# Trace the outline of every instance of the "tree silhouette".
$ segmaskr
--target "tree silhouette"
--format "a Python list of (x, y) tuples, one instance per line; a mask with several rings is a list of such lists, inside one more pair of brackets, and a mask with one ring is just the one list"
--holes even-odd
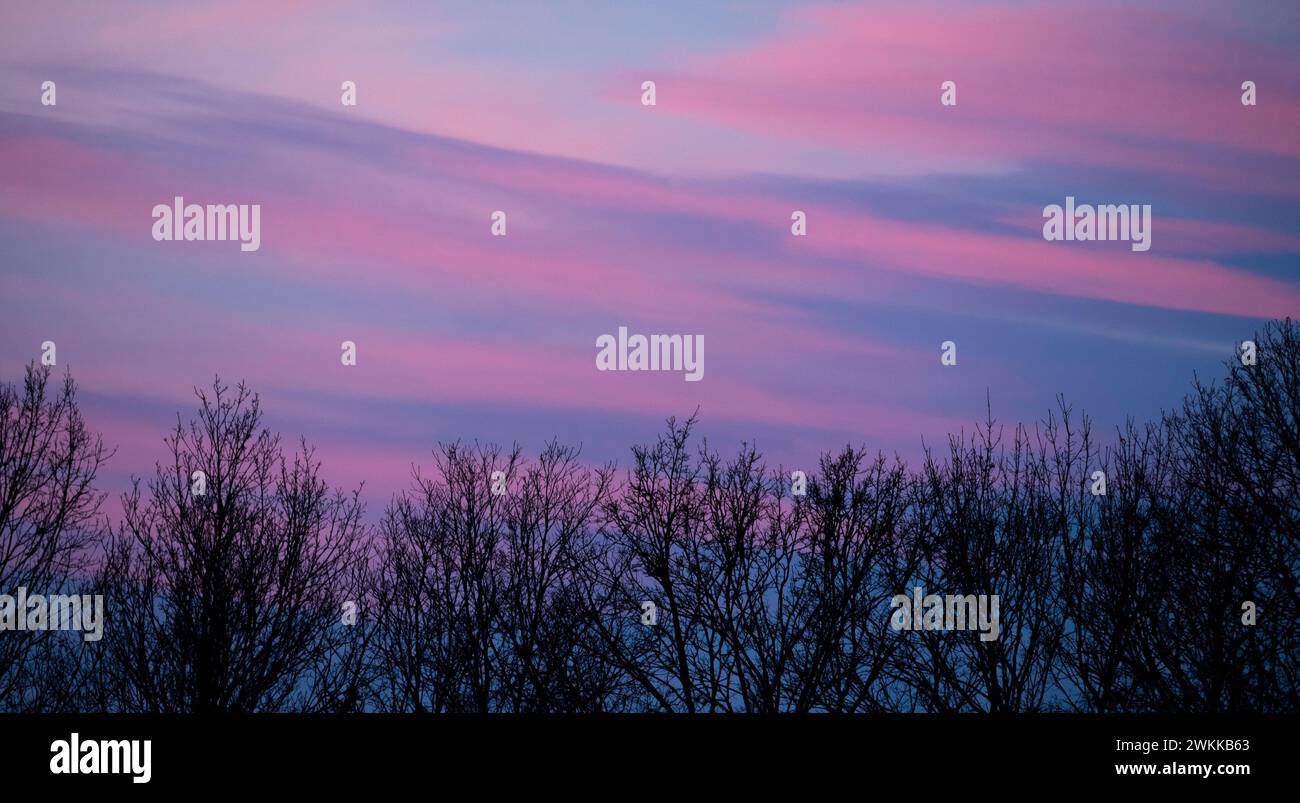
[(507, 487), (515, 480), (520, 460), (518, 448), (504, 455), (498, 447), (466, 447), (457, 443), (443, 445), (437, 455), (438, 477), (428, 480), (416, 473), (414, 489), (394, 498), (380, 527), (383, 560), (378, 589), (380, 617), (378, 645), (387, 680), (380, 692), (383, 707), (390, 710), (429, 711), (490, 711), (496, 701), (500, 677), (495, 660), (498, 647), (496, 624), (502, 602), (501, 542), (508, 517), (508, 498), (492, 491), (492, 472), (501, 471)]
[[(696, 419), (672, 420), (654, 442), (633, 446), (628, 468), (585, 465), (578, 449), (551, 441), (535, 459), (492, 445), (441, 444), (428, 478), (416, 468), (411, 488), (394, 496), (376, 527), (365, 523), (359, 495), (330, 488), (306, 444), (289, 457), (262, 421), (256, 395), (215, 382), (194, 420), (171, 431), (167, 458), (146, 486), (136, 479), (116, 527), (100, 526), (94, 479), (107, 453), (81, 420), (70, 378), (57, 395), (47, 387), (49, 371), (29, 366), (23, 386), (0, 386), (0, 590), (85, 588), (106, 598), (105, 638), (97, 644), (58, 633), (0, 633), (0, 704), (5, 710), (529, 712), (669, 711), (674, 712), (1296, 712), (1300, 554), (1300, 331), (1290, 319), (1268, 324), (1256, 337), (1258, 363), (1231, 362), (1220, 383), (1194, 382), (1183, 403), (1151, 423), (1127, 422), (1105, 440), (1063, 400), (1039, 423), (1004, 428), (991, 415), (909, 469), (901, 460), (853, 446), (824, 454), (797, 496), (785, 468), (771, 468), (753, 443), (727, 456), (692, 440)], [(998, 638), (985, 640), (978, 629), (894, 629), (891, 600), (918, 587), (928, 594), (998, 596)], [(355, 623), (341, 621), (344, 602), (355, 602)]]
[[(322, 688), (322, 683), (337, 675), (339, 654), (353, 638), (341, 621), (342, 603), (360, 598), (352, 583), (367, 558), (359, 498), (330, 488), (319, 476), (319, 463), (305, 443), (291, 458), (284, 454), (278, 437), (262, 427), (259, 400), (241, 384), (233, 390), (216, 380), (210, 392), (198, 391), (199, 416), (186, 426), (179, 421), (167, 440), (170, 463), (159, 465), (145, 492), (138, 481), (123, 500), (123, 519), (107, 546), (98, 584), (107, 599), (109, 637), (94, 691), (100, 705), (109, 710), (159, 712), (246, 712), (328, 707), (351, 696), (346, 690)], [(193, 491), (194, 471), (207, 475), (202, 496)]]
[[(1179, 411), (1164, 418), (1176, 453), (1172, 464), (1177, 492), (1162, 494), (1165, 515), (1154, 546), (1165, 557), (1158, 576), (1164, 596), (1148, 606), (1147, 630), (1133, 659), (1146, 706), (1156, 710), (1278, 710), (1296, 707), (1298, 639), (1295, 624), (1300, 618), (1296, 595), (1300, 592), (1300, 430), (1300, 332), (1290, 319), (1267, 325), (1256, 338), (1258, 363), (1248, 366), (1232, 360), (1224, 383), (1205, 385), (1198, 380)], [(1243, 627), (1243, 607), (1248, 601), (1257, 607), (1258, 624)]]
[[(104, 495), (95, 488), (97, 473), (110, 456), (99, 436), (88, 430), (77, 404), (75, 383), (66, 375), (60, 388), (50, 387), (51, 369), (28, 364), (22, 384), (0, 384), (0, 594), (14, 595), (20, 586), (33, 595), (80, 593), (98, 525), (98, 515)], [(65, 705), (68, 688), (76, 685), (76, 643), (82, 635), (39, 630), (0, 633), (0, 709), (14, 711), (51, 710)]]

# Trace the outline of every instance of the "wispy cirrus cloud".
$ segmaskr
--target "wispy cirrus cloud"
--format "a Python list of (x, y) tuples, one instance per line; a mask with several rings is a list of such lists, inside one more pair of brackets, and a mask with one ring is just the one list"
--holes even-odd
[[(1293, 52), (1251, 35), (1251, 31), (1181, 13), (1121, 5), (922, 5), (888, 8), (839, 5), (792, 12), (787, 30), (726, 54), (708, 56), (663, 78), (666, 114), (690, 115), (748, 132), (777, 133), (795, 142), (817, 141), (854, 151), (869, 150), (951, 171), (1054, 161), (1182, 173), (1259, 190), (1295, 194), (1296, 184), (1268, 175), (1245, 175), (1240, 166), (1269, 158), (1300, 159), (1300, 145), (1291, 133), (1300, 127), (1300, 89)], [(1178, 148), (1217, 148), (1242, 164), (1227, 166), (1220, 160), (1188, 160), (1176, 153)], [(1252, 80), (1268, 94), (1268, 103), (1246, 108), (1239, 103), (1241, 81)], [(938, 102), (942, 81), (958, 84), (958, 106), (942, 108)], [(610, 97), (625, 95), (610, 86)]]
[[(174, 10), (132, 33), (142, 53), (172, 47), (166, 73), (99, 63), (117, 33), (94, 14), (81, 58), (7, 70), (0, 79), (0, 331), (3, 375), (12, 376), (48, 337), (94, 396), (98, 414), (133, 469), (147, 469), (142, 416), (159, 408), (189, 410), (190, 389), (218, 373), (260, 389), (277, 424), (307, 435), (383, 498), (438, 438), (582, 439), (592, 460), (621, 457), (630, 437), (650, 437), (664, 417), (700, 410), (711, 433), (761, 440), (775, 460), (808, 463), (819, 450), (858, 440), (910, 453), (979, 415), (989, 395), (1005, 419), (1038, 416), (1061, 390), (1114, 420), (1169, 404), (1194, 370), (1209, 369), (1258, 319), (1300, 312), (1295, 143), (1276, 132), (1296, 115), (1295, 56), (1177, 10), (1092, 18), (1071, 7), (884, 6), (868, 10), (831, 6), (717, 42), (678, 41), (658, 55), (605, 53), (597, 66), (507, 63), (498, 74), (451, 50), (426, 57), (412, 43), (475, 34), (461, 19), (373, 48), (394, 21), (355, 20), (365, 64), (364, 114), (341, 109), (320, 43), (259, 28), (258, 38), (285, 46), (262, 77), (242, 69), (215, 81), (192, 77), (253, 17), (234, 5), (213, 11), (216, 21)], [(679, 375), (608, 375), (593, 370), (594, 338), (622, 326), (706, 336), (706, 381), (686, 384)], [(1045, 243), (1039, 211), (1070, 193), (1094, 200), (1154, 204), (1153, 251), (1135, 255), (1117, 243)], [(158, 243), (149, 238), (150, 208), (179, 194), (197, 203), (261, 203), (262, 249), (246, 255), (231, 243)], [(46, 73), (60, 77), (60, 107), (37, 107), (32, 89)], [(632, 90), (647, 73), (661, 81), (660, 106), (641, 109)], [(1247, 110), (1238, 101), (1239, 72), (1259, 82), (1268, 102)], [(529, 70), (553, 83), (530, 102), (508, 77)], [(461, 115), (450, 125), (439, 94), (460, 79)], [(938, 344), (952, 338), (961, 345), (960, 369), (939, 368)], [(938, 82), (959, 80), (958, 109), (938, 106)], [(331, 7), (303, 28), (319, 39), (337, 27)], [(507, 211), (510, 236), (490, 237), (488, 214)], [(790, 236), (791, 210), (808, 212), (809, 237)], [(358, 343), (357, 369), (339, 366), (339, 343)], [(192, 60), (158, 37), (201, 44)], [(291, 22), (307, 12), (272, 8)]]

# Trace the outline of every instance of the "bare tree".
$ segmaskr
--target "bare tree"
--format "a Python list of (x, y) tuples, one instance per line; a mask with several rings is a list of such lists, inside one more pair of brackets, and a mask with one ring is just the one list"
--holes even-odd
[[(606, 506), (606, 536), (611, 547), (606, 556), (603, 606), (592, 616), (607, 654), (617, 670), (626, 674), (644, 695), (641, 705), (656, 710), (690, 712), (716, 710), (716, 688), (698, 688), (695, 666), (698, 645), (708, 639), (695, 588), (681, 579), (689, 576), (684, 564), (703, 536), (704, 503), (700, 485), (700, 471), (687, 447), (695, 417), (680, 423), (670, 418), (667, 431), (651, 446), (633, 446), (633, 463), (626, 480)], [(639, 624), (645, 602), (653, 607), (654, 625)]]
[[(99, 512), (104, 495), (94, 488), (99, 469), (110, 456), (100, 437), (87, 428), (76, 401), (76, 384), (66, 374), (60, 388), (50, 387), (51, 369), (28, 365), (21, 385), (0, 384), (0, 593), (12, 595), (22, 586), (32, 595), (79, 593), (93, 552), (92, 547), (99, 525)], [(81, 633), (68, 636), (48, 629), (0, 634), (0, 710), (25, 711), (60, 709), (78, 682), (76, 652)]]
[(604, 546), (599, 538), (597, 518), (611, 488), (612, 465), (590, 470), (579, 463), (580, 450), (549, 442), (535, 463), (525, 464), (508, 495), (505, 536), (500, 551), (502, 578), (494, 662), (500, 675), (498, 711), (589, 712), (618, 708), (620, 675), (606, 663), (591, 628), (588, 606)]
[[(81, 421), (71, 380), (55, 395), (47, 371), (29, 367), (23, 387), (0, 386), (0, 594), (18, 587), (105, 594), (108, 617), (100, 644), (52, 633), (0, 634), (0, 707), (11, 710), (540, 712), (1209, 711), (1295, 712), (1298, 700), (1300, 550), (1300, 330), (1289, 320), (1270, 324), (1256, 337), (1257, 363), (1232, 362), (1220, 384), (1196, 383), (1180, 407), (1147, 424), (1128, 422), (1104, 446), (1064, 401), (1043, 422), (1006, 431), (988, 414), (972, 435), (950, 435), (946, 454), (927, 451), (919, 468), (855, 447), (824, 454), (797, 496), (784, 469), (771, 470), (752, 443), (727, 456), (690, 441), (696, 420), (671, 420), (653, 443), (634, 446), (626, 476), (582, 463), (580, 450), (550, 442), (534, 462), (493, 445), (441, 444), (433, 471), (390, 501), (372, 545), (359, 497), (328, 487), (310, 447), (287, 456), (262, 422), (258, 399), (242, 386), (199, 392), (199, 417), (167, 437), (170, 459), (123, 498), (123, 520), (95, 545), (101, 496), (93, 483), (107, 452)], [(918, 586), (937, 596), (998, 596), (997, 638), (972, 625), (894, 629), (895, 600)]]
[(788, 708), (799, 691), (790, 684), (797, 646), (806, 630), (807, 597), (799, 589), (801, 532), (797, 511), (786, 494), (780, 472), (769, 472), (756, 448), (744, 443), (735, 459), (728, 461), (704, 448), (700, 453), (703, 506), (703, 537), (692, 543), (681, 566), (687, 571), (677, 584), (693, 589), (691, 596), (700, 611), (704, 651), (692, 662), (701, 675), (696, 688), (708, 689), (711, 710), (776, 712)]
[[(1057, 682), (1062, 707), (1076, 711), (1110, 712), (1139, 710), (1132, 660), (1152, 607), (1161, 605), (1158, 599), (1170, 556), (1157, 548), (1156, 535), (1169, 507), (1181, 504), (1174, 497), (1183, 493), (1174, 476), (1176, 458), (1168, 430), (1156, 422), (1140, 426), (1129, 420), (1112, 446), (1098, 455), (1085, 445), (1080, 459), (1085, 468), (1089, 492), (1072, 524), (1066, 527), (1061, 560), (1061, 600), (1066, 623)], [(1104, 494), (1092, 494), (1094, 471), (1101, 471), (1106, 485)]]
[[(107, 547), (100, 585), (108, 600), (109, 652), (98, 673), (97, 695), (108, 710), (159, 712), (248, 712), (336, 707), (357, 694), (322, 687), (345, 644), (355, 638), (341, 619), (342, 604), (361, 595), (353, 585), (356, 566), (365, 563), (365, 535), (358, 496), (330, 488), (319, 475), (319, 462), (306, 444), (287, 458), (277, 435), (262, 427), (259, 399), (242, 385), (232, 389), (216, 380), (210, 392), (195, 390), (200, 402), (198, 417), (186, 426), (180, 422), (166, 440), (171, 462), (158, 465), (145, 493), (138, 480), (123, 500), (124, 518)], [(310, 700), (311, 692), (333, 703)], [(195, 472), (204, 473), (200, 489)]]
[(1269, 324), (1256, 337), (1257, 359), (1254, 365), (1232, 360), (1222, 385), (1197, 383), (1179, 411), (1163, 417), (1177, 454), (1172, 467), (1177, 481), (1175, 493), (1163, 488), (1164, 516), (1154, 538), (1154, 549), (1164, 557), (1159, 592), (1146, 607), (1146, 628), (1131, 658), (1143, 707), (1165, 711), (1293, 711), (1299, 694), (1296, 656), (1300, 650), (1295, 624), (1300, 618), (1300, 438), (1300, 331), (1291, 319)]
[(1048, 707), (1048, 692), (1054, 685), (1054, 666), (1064, 624), (1059, 598), (1058, 555), (1068, 520), (1059, 513), (1057, 491), (1067, 493), (1077, 486), (1067, 478), (1061, 489), (1055, 489), (1045, 450), (1039, 449), (1024, 428), (1018, 427), (1008, 450), (1001, 442), (1002, 432), (990, 416), (968, 441), (964, 436), (950, 436), (948, 457), (944, 462), (927, 453), (913, 510), (925, 558), (917, 578), (930, 594), (999, 597), (999, 635), (986, 641), (974, 630), (914, 632), (908, 658), (900, 667), (924, 709), (935, 711), (1038, 711)]
[[(851, 711), (884, 709), (889, 698), (887, 663), (894, 647), (885, 616), (877, 616), (916, 557), (904, 534), (906, 468), (855, 449), (822, 460), (819, 473), (809, 479), (806, 497), (792, 498), (784, 471), (769, 472), (755, 447), (746, 443), (733, 461), (701, 447), (696, 460), (688, 449), (692, 418), (679, 426), (673, 419), (654, 445), (634, 448), (628, 481), (608, 507), (607, 595), (598, 621), (610, 659), (643, 693), (643, 706), (670, 711)], [(638, 624), (636, 614), (644, 602), (654, 603), (659, 621), (653, 626)]]
[(898, 654), (901, 635), (889, 629), (889, 599), (902, 592), (905, 581), (914, 574), (921, 556), (908, 515), (911, 481), (902, 462), (888, 460), (882, 453), (871, 457), (864, 449), (847, 447), (836, 456), (823, 456), (817, 476), (810, 481), (803, 522), (807, 529), (801, 581), (802, 593), (811, 599), (806, 636), (797, 655), (795, 671), (800, 679), (801, 692), (794, 709), (840, 712), (887, 710), (897, 705), (890, 670)]
[(506, 454), (497, 446), (442, 444), (436, 453), (437, 475), (429, 480), (416, 473), (414, 488), (392, 500), (380, 527), (383, 559), (378, 589), (380, 621), (376, 645), (386, 673), (379, 692), (383, 709), (420, 712), (493, 710), (500, 692), (501, 675), (496, 660), (499, 649), (497, 625), (504, 599), (503, 548), (509, 515), (508, 494), (493, 492), (494, 480), (503, 491), (516, 481), (521, 458), (518, 446)]

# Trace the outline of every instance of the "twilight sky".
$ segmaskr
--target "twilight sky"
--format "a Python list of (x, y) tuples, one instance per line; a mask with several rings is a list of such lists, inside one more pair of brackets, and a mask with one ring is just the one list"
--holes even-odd
[[(753, 438), (772, 462), (798, 468), (850, 441), (911, 457), (983, 415), (986, 392), (1000, 421), (1037, 420), (1062, 392), (1105, 430), (1175, 404), (1196, 372), (1212, 376), (1264, 319), (1300, 314), (1300, 3), (1288, 2), (941, 2), (397, 2), (45, 3), (0, 6), (0, 380), (15, 380), (47, 339), (79, 382), (88, 419), (118, 451), (103, 484), (114, 493), (163, 457), (162, 438), (178, 412), (192, 413), (194, 385), (243, 378), (261, 395), (271, 426), (316, 443), (328, 480), (350, 487), (365, 479), (372, 511), (402, 486), (438, 440), (475, 438), (538, 449), (548, 437), (583, 444), (587, 459), (627, 461), (627, 446), (653, 437), (666, 417), (700, 410), (703, 433), (722, 449)], [(635, 332), (704, 335), (705, 380), (688, 384), (679, 373), (598, 373), (594, 340), (623, 324)], [(178, 195), (193, 203), (261, 203), (261, 250), (245, 254), (232, 242), (153, 242), (151, 208)], [(1082, 203), (1152, 204), (1152, 249), (1134, 254), (1124, 242), (1044, 242), (1041, 211), (1070, 195)], [(490, 213), (508, 212), (508, 237), (490, 236)], [(939, 365), (942, 341), (958, 343), (958, 367)], [(791, 236), (790, 212), (808, 213), (808, 237)], [(957, 82), (958, 106), (940, 106), (940, 83)], [(358, 366), (340, 365), (341, 341), (357, 342)], [(641, 81), (657, 81), (657, 106), (641, 106)], [(40, 83), (56, 81), (58, 106), (41, 106)], [(340, 105), (342, 81), (357, 82), (358, 106)], [(1242, 81), (1257, 83), (1258, 106), (1241, 105)]]

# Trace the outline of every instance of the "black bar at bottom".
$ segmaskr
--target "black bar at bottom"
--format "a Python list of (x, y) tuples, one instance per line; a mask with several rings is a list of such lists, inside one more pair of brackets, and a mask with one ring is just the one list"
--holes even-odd
[[(436, 783), (436, 792), (462, 798), (477, 791), (495, 794), (516, 785), (532, 794), (593, 794), (626, 797), (662, 780), (695, 793), (710, 788), (771, 790), (778, 784), (810, 794), (849, 786), (866, 795), (886, 776), (927, 795), (940, 789), (1040, 789), (1048, 795), (1081, 788), (1199, 784), (1219, 792), (1261, 783), (1290, 789), (1300, 759), (1290, 717), (1249, 715), (860, 715), (856, 716), (626, 715), (609, 716), (451, 715), (273, 715), (247, 716), (53, 715), (0, 715), (0, 789), (153, 791), (212, 792), (277, 788), (304, 792)], [(80, 758), (119, 751), (128, 742), (149, 740), (149, 783), (133, 783), (133, 770), (97, 774), (50, 771), (62, 751), (70, 760), (74, 733)]]

